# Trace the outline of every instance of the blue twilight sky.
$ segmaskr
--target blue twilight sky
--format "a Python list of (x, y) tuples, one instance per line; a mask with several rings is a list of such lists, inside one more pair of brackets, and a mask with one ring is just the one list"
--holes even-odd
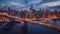
[(32, 4), (33, 4), (35, 10), (36, 8), (38, 11), (39, 8), (46, 9), (58, 9), (59, 11), (60, 7), (60, 0), (0, 0), (0, 4), (2, 5), (0, 8), (1, 9), (6, 9), (8, 6), (12, 8), (11, 9), (21, 10), (22, 9), (29, 9)]

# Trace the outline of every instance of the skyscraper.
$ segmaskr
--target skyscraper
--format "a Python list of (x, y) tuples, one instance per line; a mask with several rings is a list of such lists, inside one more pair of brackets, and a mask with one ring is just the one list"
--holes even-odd
[(8, 7), (8, 13), (9, 15), (11, 10), (10, 7)]

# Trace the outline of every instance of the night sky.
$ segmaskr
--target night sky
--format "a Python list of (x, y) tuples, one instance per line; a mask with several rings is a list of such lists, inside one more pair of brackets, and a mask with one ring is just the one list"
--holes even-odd
[(37, 10), (40, 8), (45, 9), (58, 9), (59, 11), (60, 7), (60, 0), (0, 0), (0, 9), (6, 9), (6, 7), (11, 7), (11, 9), (14, 9), (18, 10), (23, 9), (27, 9), (28, 10), (33, 3), (34, 9), (38, 9)]

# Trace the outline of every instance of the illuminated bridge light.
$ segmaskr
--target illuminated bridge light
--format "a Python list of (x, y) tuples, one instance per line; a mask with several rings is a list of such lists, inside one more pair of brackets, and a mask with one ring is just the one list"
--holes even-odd
[(21, 23), (22, 26), (24, 26), (24, 20), (22, 20)]

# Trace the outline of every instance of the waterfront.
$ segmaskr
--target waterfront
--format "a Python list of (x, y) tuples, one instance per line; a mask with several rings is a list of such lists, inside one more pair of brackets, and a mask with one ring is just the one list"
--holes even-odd
[[(1, 34), (37, 34), (38, 33), (38, 34), (60, 34), (60, 32), (58, 30), (60, 30), (60, 28), (57, 28), (60, 27), (60, 21), (55, 18), (55, 15), (53, 19), (50, 18), (40, 18), (40, 20), (39, 19), (38, 20), (36, 18), (34, 19), (34, 18), (25, 18), (25, 19), (24, 18), (20, 18), (16, 16), (11, 16), (11, 15), (4, 15), (4, 13), (3, 14), (0, 14), (0, 15), (2, 15), (2, 17), (4, 16), (5, 18), (2, 19), (0, 20), (1, 21), (1, 23), (0, 23), (0, 32)], [(2, 22), (4, 22), (3, 24)], [(20, 23), (23, 23), (23, 24)], [(24, 26), (23, 25), (24, 24)], [(8, 18), (8, 19), (7, 19)], [(4, 20), (3, 19), (4, 19)], [(10, 20), (9, 20), (10, 19)], [(18, 23), (19, 22), (19, 23)], [(24, 24), (25, 23), (25, 24)], [(56, 27), (55, 27), (56, 26)], [(46, 28), (47, 27), (47, 28)], [(56, 30), (57, 29), (57, 30)]]

